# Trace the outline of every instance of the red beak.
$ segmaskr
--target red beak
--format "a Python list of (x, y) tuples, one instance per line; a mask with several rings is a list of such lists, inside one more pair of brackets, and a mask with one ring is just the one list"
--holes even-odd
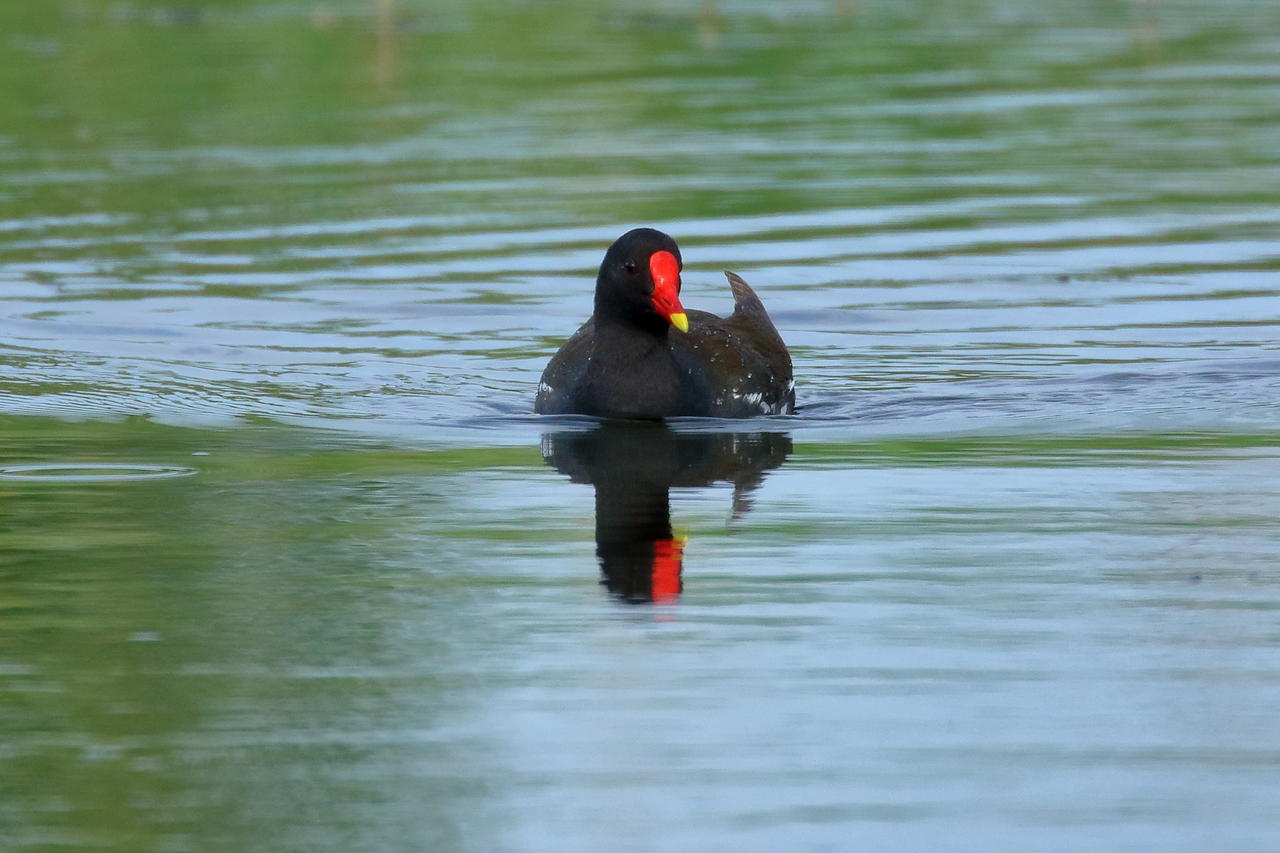
[(679, 330), (685, 333), (688, 329), (688, 321), (684, 309), (679, 301), (678, 294), (680, 289), (679, 264), (674, 255), (666, 251), (657, 251), (650, 257), (649, 266), (654, 285), (652, 303), (658, 314), (666, 319)]

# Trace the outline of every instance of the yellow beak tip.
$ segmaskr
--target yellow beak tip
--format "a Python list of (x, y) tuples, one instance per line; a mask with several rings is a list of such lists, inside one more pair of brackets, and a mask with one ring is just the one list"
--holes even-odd
[(670, 323), (681, 332), (688, 332), (689, 325), (686, 313), (672, 313), (669, 318)]

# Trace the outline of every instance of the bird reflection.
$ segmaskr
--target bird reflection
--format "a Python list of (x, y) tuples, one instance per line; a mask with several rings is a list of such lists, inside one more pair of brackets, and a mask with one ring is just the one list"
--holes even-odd
[(781, 465), (793, 449), (790, 436), (780, 433), (680, 433), (658, 423), (605, 423), (590, 431), (544, 434), (541, 453), (547, 463), (576, 482), (595, 486), (597, 554), (602, 568), (602, 582), (616, 597), (628, 602), (673, 602), (681, 591), (685, 539), (672, 534), (669, 493), (671, 486), (706, 486), (722, 481), (734, 484), (732, 518), (738, 519), (750, 509), (752, 492), (763, 480), (766, 472)]

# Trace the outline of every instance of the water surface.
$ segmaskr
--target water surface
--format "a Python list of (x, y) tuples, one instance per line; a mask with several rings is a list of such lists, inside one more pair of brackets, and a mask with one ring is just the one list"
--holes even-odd
[[(14, 850), (1048, 850), (1272, 851), (1280, 842), (1276, 544), (1280, 539), (1280, 99), (1280, 10), (1267, 3), (1101, 0), (1056, 8), (999, 0), (903, 3), (533, 4), (366, 2), (66, 2), (0, 8), (0, 197), (0, 469), (0, 499), (0, 829)], [(727, 312), (726, 268), (754, 284), (794, 352), (797, 416), (637, 428), (531, 415), (532, 393), (545, 360), (588, 313), (595, 266), (614, 237), (641, 223), (670, 231), (684, 250), (686, 306)]]

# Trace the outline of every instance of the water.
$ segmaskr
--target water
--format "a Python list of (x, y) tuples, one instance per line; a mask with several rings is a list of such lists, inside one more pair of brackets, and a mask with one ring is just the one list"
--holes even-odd
[[(0, 246), (0, 832), (12, 850), (1105, 850), (1272, 851), (1280, 842), (1276, 559), (1280, 530), (1280, 98), (1280, 7), (1254, 2), (1018, 2), (621, 4), (65, 2), (0, 8)], [(593, 271), (609, 241), (638, 223), (664, 228), (682, 244), (687, 307), (727, 312), (726, 267), (755, 285), (794, 352), (799, 415), (630, 429), (530, 414), (544, 361), (588, 313)]]

